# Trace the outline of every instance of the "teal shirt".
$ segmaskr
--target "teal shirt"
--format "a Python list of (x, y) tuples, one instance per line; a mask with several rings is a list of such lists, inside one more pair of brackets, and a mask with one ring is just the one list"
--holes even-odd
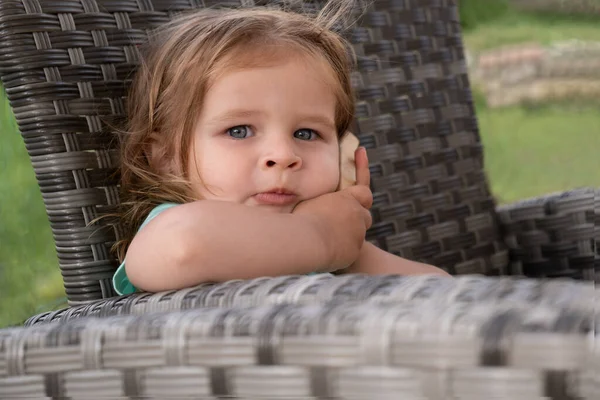
[[(132, 284), (129, 280), (126, 274), (125, 265), (126, 260), (125, 259), (121, 265), (118, 268), (113, 277), (112, 283), (115, 290), (119, 295), (123, 295), (128, 294), (135, 293), (137, 290)], [(174, 203), (166, 203), (159, 205), (152, 210), (139, 228), (138, 232), (152, 220), (162, 212), (167, 209), (179, 205)]]

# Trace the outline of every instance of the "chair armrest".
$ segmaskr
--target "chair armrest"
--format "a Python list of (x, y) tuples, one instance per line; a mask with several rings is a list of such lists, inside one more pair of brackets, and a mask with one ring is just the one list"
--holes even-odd
[(598, 246), (600, 242), (600, 189), (592, 188), (583, 188), (561, 193), (555, 193), (498, 207), (497, 212), (503, 236), (510, 253), (510, 274), (515, 275), (523, 275), (531, 277), (567, 277), (600, 282), (600, 260)]
[[(31, 398), (242, 398), (266, 399), (299, 398), (374, 399), (502, 398), (519, 399), (563, 398), (595, 399), (600, 375), (600, 337), (592, 333), (600, 327), (593, 310), (514, 302), (422, 302), (398, 304), (346, 301), (315, 305), (285, 304), (230, 308), (207, 308), (137, 315), (90, 318), (0, 331), (0, 391), (4, 398), (26, 397)], [(524, 285), (531, 298), (539, 295), (537, 285)], [(511, 278), (496, 278), (495, 282), (504, 282)]]
[[(177, 291), (154, 293), (141, 293), (104, 300), (99, 300), (89, 304), (40, 314), (29, 319), (25, 325), (38, 325), (54, 322), (64, 323), (85, 317), (106, 317), (116, 315), (143, 315), (156, 312), (208, 308), (239, 308), (287, 303), (292, 304), (315, 305), (353, 301), (376, 304), (383, 303), (389, 304), (420, 303), (426, 302), (443, 304), (455, 302), (468, 303), (513, 303), (543, 304), (553, 306), (568, 306), (572, 308), (587, 309), (592, 306), (591, 300), (600, 293), (591, 283), (572, 280), (547, 282), (515, 277), (488, 277), (480, 275), (463, 275), (452, 278), (440, 276), (402, 276), (396, 275), (384, 276), (350, 275), (335, 276), (327, 274), (308, 276), (292, 276), (233, 281), (220, 284), (204, 285)], [(530, 292), (534, 286), (537, 292), (533, 297)]]

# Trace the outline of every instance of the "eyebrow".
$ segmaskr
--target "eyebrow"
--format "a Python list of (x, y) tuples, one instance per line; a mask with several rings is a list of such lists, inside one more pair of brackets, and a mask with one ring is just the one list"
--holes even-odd
[(300, 119), (304, 121), (321, 125), (330, 129), (335, 130), (336, 128), (334, 121), (327, 117), (320, 115), (314, 115), (310, 116), (307, 116)]
[[(223, 123), (239, 119), (249, 118), (255, 116), (260, 116), (265, 114), (265, 112), (257, 110), (234, 109), (221, 114), (211, 119), (209, 123)], [(298, 118), (305, 123), (314, 123), (335, 130), (336, 128), (334, 121), (326, 116), (317, 114), (315, 115), (308, 115)]]
[(230, 110), (215, 117), (210, 120), (210, 122), (218, 123), (222, 122), (226, 122), (237, 119), (244, 118), (248, 118), (254, 116), (258, 116), (266, 114), (263, 111), (253, 110), (233, 109), (235, 110)]

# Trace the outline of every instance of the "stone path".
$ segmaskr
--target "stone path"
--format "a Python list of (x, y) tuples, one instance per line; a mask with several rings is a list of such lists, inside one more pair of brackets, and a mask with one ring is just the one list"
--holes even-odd
[(503, 47), (468, 56), (470, 76), (475, 86), (481, 88), (490, 107), (497, 107), (528, 103), (569, 100), (575, 98), (600, 100), (600, 42), (567, 41), (545, 46), (535, 43), (526, 43)]

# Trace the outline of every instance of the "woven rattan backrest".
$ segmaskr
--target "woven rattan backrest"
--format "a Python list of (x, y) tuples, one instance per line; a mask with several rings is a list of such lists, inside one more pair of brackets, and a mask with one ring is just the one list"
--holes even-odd
[[(501, 274), (506, 264), (504, 248), (499, 244), (493, 201), (489, 193), (482, 168), (482, 154), (463, 54), (456, 0), (377, 0), (349, 35), (358, 55), (358, 70), (353, 78), (358, 95), (356, 133), (369, 151), (374, 195), (374, 225), (367, 237), (380, 246), (403, 256), (436, 264), (453, 273)], [(75, 304), (115, 296), (109, 281), (118, 263), (109, 250), (119, 231), (107, 220), (89, 225), (94, 219), (114, 210), (119, 201), (116, 171), (118, 160), (114, 135), (106, 122), (124, 118), (124, 99), (138, 60), (136, 46), (144, 41), (148, 30), (172, 18), (177, 12), (195, 7), (255, 5), (253, 0), (219, 2), (195, 0), (152, 1), (148, 0), (0, 0), (0, 74), (36, 173), (50, 221), (69, 302)], [(312, 1), (311, 7), (323, 5)]]

